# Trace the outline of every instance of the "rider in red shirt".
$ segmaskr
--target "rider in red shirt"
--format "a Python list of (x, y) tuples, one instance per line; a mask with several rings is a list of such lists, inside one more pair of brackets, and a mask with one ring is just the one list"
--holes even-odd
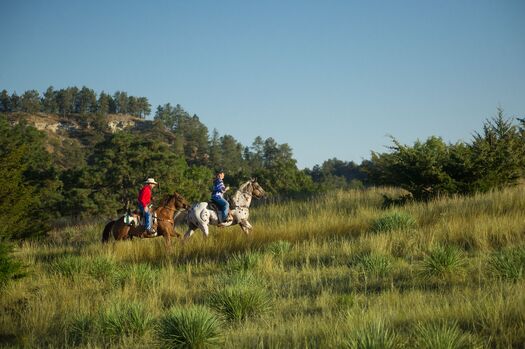
[(138, 198), (138, 206), (145, 219), (145, 223), (147, 234), (151, 236), (155, 236), (156, 232), (152, 230), (151, 214), (149, 206), (151, 202), (152, 190), (158, 183), (152, 178), (148, 178), (145, 182), (145, 184), (139, 193)]

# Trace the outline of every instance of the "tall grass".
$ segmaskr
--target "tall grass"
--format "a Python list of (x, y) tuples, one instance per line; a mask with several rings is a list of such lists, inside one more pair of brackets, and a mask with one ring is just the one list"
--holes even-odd
[(4, 347), (57, 348), (78, 346), (84, 348), (112, 347), (123, 348), (198, 346), (296, 348), (335, 347), (417, 347), (446, 345), (475, 347), (480, 343), (493, 348), (520, 347), (525, 341), (525, 279), (523, 275), (523, 251), (525, 247), (525, 186), (467, 197), (440, 198), (427, 203), (411, 203), (394, 210), (382, 210), (382, 193), (393, 195), (399, 190), (390, 188), (333, 192), (303, 201), (264, 203), (250, 211), (253, 234), (245, 236), (239, 228), (212, 229), (208, 240), (197, 234), (183, 245), (176, 240), (168, 251), (161, 239), (134, 240), (100, 245), (103, 222), (54, 230), (47, 240), (26, 242), (16, 248), (15, 255), (26, 267), (28, 275), (7, 285), (0, 296), (0, 341)]
[(383, 322), (380, 321), (376, 323), (370, 323), (363, 327), (354, 330), (349, 339), (344, 343), (344, 347), (352, 349), (386, 349), (403, 348), (404, 344), (400, 338), (390, 329), (384, 326)]
[(184, 309), (175, 308), (171, 310), (160, 319), (156, 328), (156, 332), (157, 342), (161, 348), (171, 349), (180, 348), (210, 348), (219, 346), (221, 343), (220, 320), (207, 309), (201, 306), (197, 306)]

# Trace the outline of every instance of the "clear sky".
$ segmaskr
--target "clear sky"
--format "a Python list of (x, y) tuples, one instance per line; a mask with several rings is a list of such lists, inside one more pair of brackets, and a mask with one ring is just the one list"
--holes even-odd
[(495, 115), (499, 105), (508, 117), (525, 115), (525, 0), (357, 1), (286, 1), (216, 1), (73, 1), (69, 0), (21, 1), (0, 0), (0, 88), (20, 94), (29, 89), (43, 91), (51, 85), (58, 89), (69, 86), (90, 87), (98, 93), (122, 90), (131, 95), (148, 97), (154, 111), (160, 103), (181, 104), (190, 114), (197, 114), (211, 132), (215, 128), (222, 134), (231, 134), (244, 145), (250, 145), (256, 136), (275, 138), (278, 143), (289, 143), (300, 168), (312, 166), (332, 157), (359, 162), (370, 157), (370, 150), (386, 152), (390, 134), (408, 145), (436, 134), (448, 142), (470, 141), (473, 132), (481, 129), (484, 120)]

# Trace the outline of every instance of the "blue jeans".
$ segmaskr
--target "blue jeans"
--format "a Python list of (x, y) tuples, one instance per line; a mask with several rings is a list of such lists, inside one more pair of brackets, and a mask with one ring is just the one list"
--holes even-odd
[(151, 212), (148, 210), (146, 213), (141, 203), (139, 203), (138, 206), (141, 213), (144, 216), (145, 220), (145, 226), (147, 230), (151, 230)]
[(221, 197), (215, 196), (213, 198), (212, 196), (212, 201), (221, 209), (221, 213), (222, 217), (221, 222), (225, 222), (227, 219), (229, 207), (229, 205), (228, 201)]

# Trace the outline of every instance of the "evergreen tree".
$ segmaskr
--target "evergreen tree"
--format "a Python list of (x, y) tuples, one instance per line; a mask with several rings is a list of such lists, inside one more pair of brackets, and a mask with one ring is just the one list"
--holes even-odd
[(24, 238), (43, 234), (47, 229), (46, 223), (51, 213), (56, 211), (54, 205), (60, 200), (59, 191), (60, 184), (57, 178), (57, 174), (51, 162), (49, 154), (45, 149), (44, 142), (44, 134), (23, 122), (13, 126), (9, 124), (6, 118), (0, 117), (0, 156), (3, 160), (0, 164), (0, 218), (2, 222), (0, 226), (0, 236), (8, 239), (17, 238)]
[(116, 113), (120, 114), (124, 114), (128, 113), (128, 96), (126, 92), (119, 91), (115, 92), (115, 93), (113, 98), (115, 102), (116, 109)]
[(523, 144), (519, 128), (512, 121), (505, 118), (502, 109), (498, 108), (497, 116), (492, 119), (485, 122), (481, 133), (476, 132), (471, 147), (473, 167), (474, 186), (477, 190), (484, 191), (494, 188), (516, 183), (523, 173), (523, 159), (525, 155), (523, 151)]
[(11, 99), (9, 95), (7, 89), (6, 91), (5, 89), (0, 92), (0, 112), (11, 112), (12, 110), (11, 103)]
[(20, 98), (16, 92), (17, 91), (13, 92), (10, 98), (10, 108), (12, 112), (16, 112), (20, 111)]
[(76, 93), (75, 100), (75, 112), (84, 115), (90, 113), (94, 113), (97, 108), (97, 99), (96, 94), (93, 90), (83, 86), (81, 90)]
[(138, 105), (138, 116), (145, 119), (147, 117), (146, 116), (150, 115), (151, 111), (151, 106), (147, 98), (145, 97), (139, 97), (137, 101)]
[(209, 162), (212, 168), (216, 169), (217, 168), (222, 167), (223, 160), (223, 156), (221, 148), (221, 141), (219, 133), (218, 133), (217, 129), (214, 129), (211, 138), (209, 142)]
[(57, 103), (59, 112), (64, 116), (71, 113), (75, 111), (75, 98), (79, 89), (75, 87), (67, 87), (69, 88), (59, 90), (57, 94)]
[(106, 115), (108, 114), (110, 110), (111, 96), (103, 91), (102, 91), (99, 96), (97, 103), (97, 112), (102, 115)]
[(35, 90), (30, 90), (25, 92), (24, 93), (20, 99), (20, 110), (24, 112), (31, 113), (36, 113), (40, 111), (41, 109), (41, 103), (40, 99), (39, 92)]
[(43, 96), (42, 103), (44, 112), (49, 114), (53, 114), (58, 113), (57, 94), (52, 85), (51, 87), (48, 87)]
[(220, 138), (220, 147), (222, 155), (222, 163), (220, 167), (224, 168), (227, 172), (233, 175), (243, 172), (244, 167), (243, 160), (243, 152), (244, 148), (233, 136), (229, 135), (225, 135)]
[(128, 98), (127, 107), (127, 113), (133, 116), (139, 117), (140, 115), (139, 110), (139, 106), (137, 98), (133, 96), (129, 96)]

